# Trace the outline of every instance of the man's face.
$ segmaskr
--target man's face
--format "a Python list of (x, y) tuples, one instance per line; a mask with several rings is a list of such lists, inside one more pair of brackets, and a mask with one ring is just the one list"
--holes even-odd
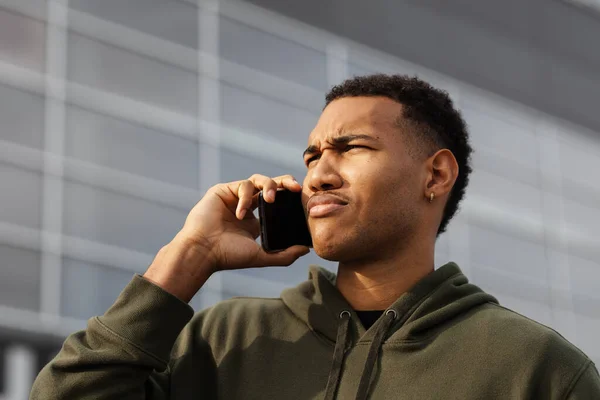
[(421, 216), (424, 193), (423, 183), (425, 178), (424, 164), (409, 155), (406, 138), (411, 132), (404, 132), (397, 122), (402, 113), (402, 105), (386, 97), (348, 97), (335, 100), (326, 107), (309, 137), (307, 152), (303, 158), (308, 169), (303, 186), (303, 204), (305, 208), (310, 207), (319, 196), (346, 204), (316, 207), (306, 213), (315, 251), (321, 257), (328, 260), (345, 262), (383, 258), (395, 253), (417, 229)]

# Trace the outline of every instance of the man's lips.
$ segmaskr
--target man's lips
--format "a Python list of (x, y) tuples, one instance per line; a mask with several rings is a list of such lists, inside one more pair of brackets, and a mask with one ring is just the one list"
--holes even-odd
[(319, 217), (324, 216), (345, 206), (348, 203), (333, 195), (327, 194), (322, 195), (315, 195), (308, 200), (307, 207), (308, 215), (311, 217)]

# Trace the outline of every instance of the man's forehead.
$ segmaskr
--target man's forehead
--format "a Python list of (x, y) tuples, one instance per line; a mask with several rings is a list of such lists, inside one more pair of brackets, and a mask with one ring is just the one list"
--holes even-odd
[(315, 127), (308, 137), (308, 142), (311, 143), (317, 141), (326, 140), (351, 133), (373, 134), (380, 131), (385, 128), (389, 128), (396, 125), (398, 119), (402, 112), (402, 105), (390, 99), (383, 97), (354, 97), (335, 100), (326, 107), (320, 117)]

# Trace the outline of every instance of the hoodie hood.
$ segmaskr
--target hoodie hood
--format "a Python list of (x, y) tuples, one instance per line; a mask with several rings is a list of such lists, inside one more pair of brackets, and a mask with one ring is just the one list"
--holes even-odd
[(328, 378), (324, 400), (335, 400), (346, 355), (352, 343), (361, 342), (369, 345), (368, 354), (364, 362), (356, 395), (357, 400), (367, 400), (372, 381), (373, 371), (376, 367), (382, 345), (388, 340), (417, 340), (431, 330), (443, 327), (445, 323), (481, 304), (491, 302), (497, 303), (496, 299), (470, 283), (455, 263), (449, 263), (427, 275), (395, 301), (383, 314), (368, 331), (364, 329), (357, 316), (335, 286), (336, 275), (322, 267), (311, 266), (309, 280), (292, 289), (285, 290), (281, 296), (282, 300), (295, 315), (307, 324), (312, 331), (327, 338), (335, 343), (332, 362)]
[[(387, 310), (395, 310), (396, 318), (385, 337), (396, 339), (416, 339), (427, 334), (430, 330), (438, 328), (445, 323), (477, 306), (487, 302), (498, 303), (496, 299), (475, 285), (470, 283), (457, 264), (450, 262), (440, 267), (425, 277), (397, 299)], [(282, 300), (291, 311), (315, 332), (335, 342), (336, 340), (340, 314), (345, 310), (351, 313), (350, 324), (357, 340), (371, 340), (370, 332), (366, 332), (353, 310), (335, 286), (336, 274), (322, 267), (311, 265), (309, 271), (309, 279), (296, 287), (284, 290), (281, 295)]]

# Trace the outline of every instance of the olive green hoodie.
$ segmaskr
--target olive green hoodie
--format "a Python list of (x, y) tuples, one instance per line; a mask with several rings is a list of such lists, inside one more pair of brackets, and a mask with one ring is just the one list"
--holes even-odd
[(44, 368), (34, 383), (30, 399), (162, 399), (185, 400), (228, 399), (486, 399), (600, 399), (600, 378), (594, 365), (582, 352), (551, 329), (500, 306), (494, 298), (469, 282), (455, 263), (449, 263), (427, 276), (400, 297), (367, 332), (335, 286), (335, 275), (325, 269), (311, 267), (309, 280), (292, 289), (285, 290), (279, 298), (233, 298), (195, 315), (189, 306), (137, 274), (111, 308), (102, 316), (90, 319), (87, 329), (69, 336), (58, 356)]

